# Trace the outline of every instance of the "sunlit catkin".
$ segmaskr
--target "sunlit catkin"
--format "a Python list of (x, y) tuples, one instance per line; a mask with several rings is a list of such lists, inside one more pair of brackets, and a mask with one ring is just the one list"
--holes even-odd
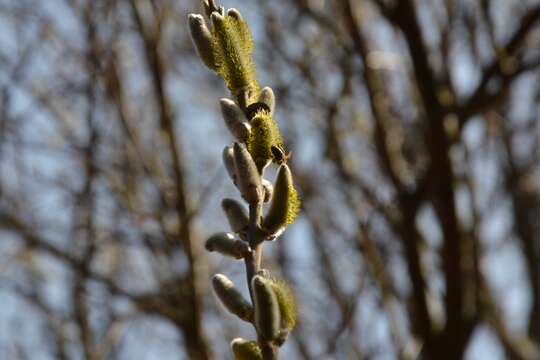
[(235, 360), (263, 360), (262, 353), (257, 342), (255, 341), (250, 341), (240, 338), (235, 338), (231, 343), (231, 348), (235, 357)]
[(270, 207), (263, 221), (263, 228), (271, 234), (279, 233), (288, 225), (294, 222), (299, 211), (300, 203), (298, 196), (293, 184), (292, 175), (290, 169), (286, 164), (282, 164), (278, 170), (275, 181), (272, 199), (270, 203)]

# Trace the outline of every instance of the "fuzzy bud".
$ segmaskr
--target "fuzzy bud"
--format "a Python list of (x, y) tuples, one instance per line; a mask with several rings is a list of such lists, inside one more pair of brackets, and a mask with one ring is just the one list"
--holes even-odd
[(230, 225), (232, 231), (236, 233), (242, 232), (246, 230), (248, 226), (249, 220), (247, 212), (243, 205), (237, 201), (233, 199), (225, 198), (222, 202), (222, 207), (226, 215)]
[(264, 190), (261, 181), (261, 177), (251, 156), (246, 147), (238, 143), (235, 143), (233, 148), (234, 152), (235, 168), (235, 173), (237, 176), (237, 185), (244, 199), (250, 204), (256, 204), (262, 201), (264, 197)]
[(234, 238), (233, 234), (224, 232), (220, 232), (215, 234), (208, 238), (205, 244), (206, 249), (211, 252), (217, 252), (223, 255), (239, 259), (243, 258), (247, 254), (251, 251), (248, 244), (242, 241), (238, 240)]
[(246, 142), (249, 138), (251, 127), (248, 121), (243, 112), (237, 104), (233, 101), (229, 99), (224, 98), (220, 100), (220, 104), (223, 118), (227, 127), (233, 136), (238, 140), (242, 142)]
[(257, 342), (255, 341), (250, 341), (240, 338), (235, 338), (231, 343), (231, 348), (234, 354), (235, 360), (263, 360), (262, 353)]
[(271, 115), (273, 115), (275, 108), (275, 96), (273, 90), (269, 87), (265, 87), (261, 90), (258, 101), (261, 103), (265, 104), (268, 108), (270, 112)]
[(212, 35), (205, 23), (204, 19), (201, 15), (195, 14), (189, 14), (188, 19), (189, 28), (192, 39), (200, 58), (206, 66), (213, 70), (216, 70), (216, 63), (214, 55)]
[(212, 279), (212, 283), (214, 291), (228, 311), (237, 316), (244, 321), (251, 322), (253, 317), (253, 309), (251, 305), (236, 288), (233, 282), (226, 276), (222, 274), (215, 274)]
[(286, 164), (282, 164), (278, 170), (274, 186), (274, 189), (272, 198), (268, 212), (263, 221), (263, 228), (271, 235), (281, 232), (286, 226), (294, 221), (299, 211), (300, 203), (297, 193), (293, 185), (292, 175), (289, 168)]
[(280, 318), (279, 306), (278, 301), (270, 280), (258, 275), (255, 275), (252, 280), (252, 285), (255, 307), (255, 323), (258, 333), (263, 340), (271, 341), (277, 338), (279, 334)]
[(228, 174), (231, 179), (236, 186), (236, 177), (234, 155), (233, 147), (229, 146), (228, 146), (224, 148), (222, 155), (222, 159)]

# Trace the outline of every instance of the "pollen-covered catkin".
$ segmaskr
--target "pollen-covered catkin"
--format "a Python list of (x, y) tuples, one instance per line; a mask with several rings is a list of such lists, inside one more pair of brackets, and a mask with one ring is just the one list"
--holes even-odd
[(293, 292), (291, 288), (285, 280), (279, 279), (272, 279), (271, 285), (276, 295), (280, 310), (281, 318), (281, 328), (289, 331), (294, 328), (296, 324), (297, 314), (297, 308), (296, 299)]
[(211, 19), (213, 27), (213, 41), (214, 57), (216, 61), (216, 71), (222, 77), (230, 91), (234, 96), (238, 96), (240, 92), (248, 88), (258, 93), (258, 83), (256, 79), (254, 63), (252, 59), (253, 43), (251, 33), (249, 27), (245, 21), (234, 12), (232, 16), (228, 14), (224, 16), (214, 11), (211, 15)]
[(275, 158), (271, 150), (272, 145), (283, 148), (283, 141), (277, 124), (268, 110), (260, 109), (251, 120), (251, 132), (247, 143), (249, 152), (250, 152), (260, 172), (270, 162)]
[(262, 353), (257, 342), (255, 341), (250, 341), (240, 338), (235, 338), (231, 343), (231, 348), (235, 357), (235, 360), (263, 360)]
[(288, 225), (293, 223), (299, 211), (300, 203), (298, 196), (293, 184), (292, 175), (288, 165), (282, 164), (279, 168), (276, 177), (272, 199), (270, 203), (270, 207), (263, 221), (263, 228), (270, 234), (278, 233)]

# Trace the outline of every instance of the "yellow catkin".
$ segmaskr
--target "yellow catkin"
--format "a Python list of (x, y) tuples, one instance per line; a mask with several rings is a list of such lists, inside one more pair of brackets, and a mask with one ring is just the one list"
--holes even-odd
[(278, 233), (295, 220), (300, 208), (300, 201), (297, 193), (294, 187), (290, 170), (286, 164), (284, 164), (279, 167), (274, 185), (274, 189), (272, 199), (270, 203), (270, 207), (263, 221), (263, 226), (269, 233), (274, 234)]
[(292, 330), (296, 324), (297, 316), (297, 308), (296, 299), (293, 291), (286, 281), (279, 279), (272, 279), (272, 286), (277, 298), (280, 310), (281, 318), (281, 327), (287, 330)]
[(224, 80), (228, 88), (235, 96), (244, 89), (250, 88), (253, 92), (258, 93), (258, 84), (256, 78), (256, 72), (255, 65), (252, 58), (253, 44), (251, 33), (248, 25), (245, 21), (236, 19), (234, 16), (228, 16), (221, 17), (216, 17), (216, 21), (213, 22), (214, 26), (213, 33), (213, 42), (214, 55), (216, 63), (216, 71)]
[(257, 342), (255, 341), (249, 341), (239, 338), (232, 340), (231, 346), (236, 360), (262, 360), (262, 353)]
[(297, 192), (295, 188), (291, 185), (289, 189), (290, 193), (289, 201), (289, 205), (287, 211), (287, 216), (286, 221), (287, 225), (292, 224), (295, 220), (300, 210), (301, 201), (300, 200)]
[(271, 146), (275, 146), (283, 148), (283, 141), (277, 124), (268, 110), (259, 110), (255, 115), (251, 121), (251, 133), (247, 143), (249, 151), (258, 166), (264, 166), (269, 160), (274, 160), (274, 156), (271, 150)]
[(236, 29), (239, 37), (244, 45), (244, 52), (251, 57), (251, 55), (254, 49), (254, 44), (251, 32), (249, 27), (246, 21), (241, 20), (231, 17), (233, 19), (232, 23)]

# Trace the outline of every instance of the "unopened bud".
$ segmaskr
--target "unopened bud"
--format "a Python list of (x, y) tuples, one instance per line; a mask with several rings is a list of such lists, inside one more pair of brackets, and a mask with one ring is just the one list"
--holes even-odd
[(263, 360), (262, 353), (257, 342), (255, 341), (249, 341), (241, 338), (237, 338), (232, 340), (231, 344), (231, 348), (235, 357), (235, 360)]
[(258, 333), (263, 340), (271, 341), (277, 338), (279, 334), (280, 317), (279, 306), (276, 295), (272, 287), (270, 280), (258, 275), (255, 275), (252, 280), (252, 288), (255, 306), (255, 323)]
[(235, 239), (233, 234), (224, 232), (220, 232), (215, 234), (208, 238), (205, 244), (206, 249), (211, 252), (217, 252), (223, 255), (232, 257), (237, 259), (241, 259), (251, 251), (248, 244), (245, 242)]
[(253, 318), (253, 309), (251, 305), (236, 288), (233, 282), (226, 276), (222, 274), (217, 274), (213, 276), (212, 281), (213, 288), (216, 294), (228, 311), (246, 321), (251, 322)]
[(188, 21), (191, 37), (198, 53), (203, 63), (211, 69), (216, 71), (216, 63), (214, 55), (212, 36), (210, 32), (205, 23), (204, 19), (201, 15), (195, 14), (190, 14), (188, 17)]
[(224, 98), (220, 100), (221, 109), (223, 118), (227, 127), (233, 136), (238, 140), (242, 142), (246, 142), (249, 138), (251, 127), (248, 121), (243, 112), (237, 104), (233, 101), (229, 99)]
[(226, 215), (230, 225), (232, 232), (238, 233), (246, 230), (248, 226), (249, 220), (247, 212), (243, 205), (237, 201), (233, 199), (225, 198), (222, 202), (222, 207)]
[(244, 199), (250, 204), (256, 204), (262, 201), (264, 197), (264, 192), (261, 181), (261, 177), (251, 156), (246, 147), (238, 143), (235, 143), (233, 148), (234, 152), (235, 168), (235, 173), (237, 176), (237, 185)]
[(273, 115), (275, 108), (275, 96), (273, 90), (269, 87), (265, 87), (261, 90), (258, 101), (262, 103), (267, 104), (266, 105), (270, 111), (271, 115)]
[(222, 159), (228, 174), (231, 179), (236, 186), (236, 179), (234, 155), (233, 147), (229, 146), (228, 146), (224, 148), (222, 155)]

